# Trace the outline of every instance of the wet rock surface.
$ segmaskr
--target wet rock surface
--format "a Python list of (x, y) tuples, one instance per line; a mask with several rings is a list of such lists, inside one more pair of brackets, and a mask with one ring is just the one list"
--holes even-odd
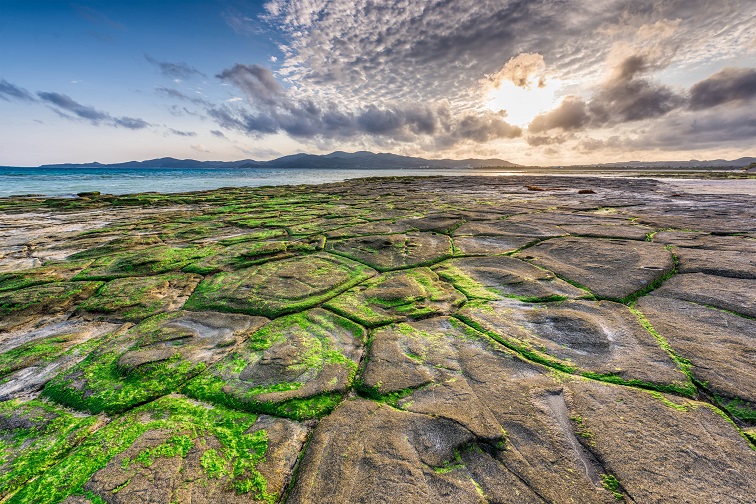
[(17, 503), (320, 502), (449, 502), (472, 503), (751, 502), (756, 489), (752, 475), (756, 462), (756, 283), (753, 197), (689, 194), (652, 180), (559, 177), (369, 178), (317, 186), (224, 189), (186, 194), (89, 195), (71, 199), (0, 198), (0, 501)]

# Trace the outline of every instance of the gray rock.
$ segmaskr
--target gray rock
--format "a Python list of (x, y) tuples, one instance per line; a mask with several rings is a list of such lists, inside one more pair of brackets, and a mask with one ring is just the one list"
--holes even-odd
[(661, 245), (629, 240), (580, 238), (560, 238), (540, 243), (519, 253), (517, 257), (528, 260), (539, 266), (549, 269), (561, 277), (569, 279), (586, 287), (599, 297), (617, 300), (623, 299), (632, 294), (647, 288), (673, 270), (674, 266), (671, 254)]
[(662, 297), (684, 300), (725, 310), (752, 317), (756, 317), (756, 299), (753, 295), (756, 290), (756, 279), (729, 278), (699, 273), (677, 274), (658, 289), (654, 291), (654, 295)]

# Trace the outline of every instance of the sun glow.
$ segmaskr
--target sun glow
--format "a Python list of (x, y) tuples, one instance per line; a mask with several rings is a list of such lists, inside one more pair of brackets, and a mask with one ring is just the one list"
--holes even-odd
[(509, 81), (501, 81), (498, 86), (491, 88), (485, 96), (485, 106), (494, 112), (505, 111), (507, 123), (523, 127), (528, 125), (537, 115), (552, 109), (557, 105), (558, 101), (557, 91), (561, 88), (561, 83), (554, 78), (540, 84), (535, 82), (530, 86), (520, 87)]

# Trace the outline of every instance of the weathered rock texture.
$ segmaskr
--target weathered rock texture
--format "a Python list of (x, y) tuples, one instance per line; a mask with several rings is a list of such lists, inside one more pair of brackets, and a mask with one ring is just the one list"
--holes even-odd
[(727, 502), (750, 504), (756, 494), (756, 262), (756, 203), (746, 196), (675, 194), (660, 182), (629, 178), (373, 178), (319, 186), (221, 190), (187, 194), (92, 195), (73, 199), (9, 198), (0, 200), (0, 501), (16, 503), (416, 502), (495, 503)]

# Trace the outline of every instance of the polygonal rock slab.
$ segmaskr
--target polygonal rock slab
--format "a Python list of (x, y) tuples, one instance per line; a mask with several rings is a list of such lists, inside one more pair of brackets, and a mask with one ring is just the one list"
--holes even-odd
[(308, 311), (279, 318), (257, 331), (240, 347), (199, 376), (188, 383), (185, 389), (190, 396), (250, 411), (263, 412), (300, 419), (319, 416), (331, 410), (353, 381), (363, 350), (366, 330), (347, 319), (321, 309)]
[(164, 246), (157, 246), (144, 249), (111, 254), (103, 256), (94, 261), (91, 265), (76, 276), (75, 280), (108, 280), (118, 278), (157, 274), (180, 269), (195, 259), (209, 255), (215, 250), (211, 248), (175, 248)]
[(0, 401), (32, 393), (41, 389), (53, 377), (69, 368), (84, 358), (88, 352), (97, 345), (99, 338), (118, 329), (119, 325), (99, 322), (89, 322), (78, 319), (45, 325), (39, 329), (18, 334), (11, 333), (12, 337), (0, 342), (0, 397)]
[(756, 253), (756, 241), (753, 237), (743, 236), (717, 236), (699, 232), (673, 231), (661, 231), (653, 235), (653, 241), (680, 247), (701, 249), (702, 250), (739, 251), (753, 254)]
[(137, 322), (160, 312), (175, 310), (182, 306), (202, 278), (198, 275), (177, 273), (166, 274), (146, 277), (135, 277), (116, 279), (107, 283), (93, 296), (79, 306), (79, 310), (94, 313), (103, 313), (114, 319)]
[(434, 271), (441, 277), (451, 282), (470, 299), (483, 299), (492, 300), (510, 297), (530, 302), (586, 297), (589, 293), (558, 278), (553, 273), (536, 267), (524, 261), (506, 256), (459, 258), (446, 261), (434, 267)]
[(374, 275), (375, 271), (361, 264), (330, 254), (321, 253), (266, 263), (262, 265), (227, 273), (222, 272), (204, 280), (186, 303), (185, 308), (192, 310), (211, 310), (239, 312), (272, 317), (309, 308), (326, 300)]
[(57, 282), (32, 286), (12, 291), (0, 292), (0, 330), (8, 330), (22, 323), (29, 318), (36, 318), (43, 315), (69, 312), (76, 307), (79, 303), (93, 294), (104, 283), (100, 282)]
[(562, 386), (544, 368), (523, 361), (484, 335), (453, 319), (438, 318), (398, 324), (375, 330), (363, 377), (367, 393), (376, 394), (400, 409), (356, 401), (346, 401), (317, 427), (301, 465), (300, 475), (290, 497), (295, 502), (311, 502), (324, 494), (329, 501), (357, 495), (365, 502), (391, 501), (402, 502), (480, 502), (481, 492), (489, 502), (561, 502), (564, 495), (572, 495), (575, 502), (614, 502), (613, 496), (603, 488), (594, 462), (576, 440), (568, 419), (544, 406), (544, 398)]
[(560, 227), (571, 235), (589, 237), (610, 238), (614, 238), (634, 240), (645, 240), (648, 234), (652, 232), (653, 228), (622, 223), (613, 223), (609, 224), (578, 224), (560, 225)]
[(152, 502), (186, 502), (209, 503), (275, 502), (282, 494), (307, 434), (307, 428), (288, 420), (267, 418), (199, 404), (179, 396), (168, 396), (143, 406), (115, 419), (92, 435), (82, 444), (32, 483), (25, 486), (16, 497), (21, 502), (59, 502), (72, 493), (81, 491), (101, 500), (115, 503)]
[[(633, 502), (750, 502), (756, 494), (756, 482), (753, 477), (753, 469), (756, 465), (756, 453), (731, 423), (706, 404), (658, 394), (653, 394), (628, 387), (612, 387), (589, 381), (575, 381), (565, 384), (565, 394), (572, 425), (580, 431), (579, 441), (604, 464), (604, 474), (613, 476), (618, 493), (628, 495)], [(605, 484), (612, 485), (612, 481), (603, 476)]]
[(41, 267), (25, 270), (0, 274), (0, 292), (13, 290), (46, 283), (65, 281), (69, 280), (92, 262), (90, 259), (85, 261), (49, 263)]
[(281, 241), (264, 241), (260, 242), (252, 241), (228, 246), (211, 255), (191, 263), (183, 268), (183, 271), (201, 274), (210, 274), (225, 270), (226, 271), (243, 268), (275, 259), (282, 259), (292, 254), (286, 254), (287, 242)]
[(367, 327), (372, 327), (409, 319), (418, 319), (448, 314), (465, 302), (465, 297), (454, 289), (450, 284), (440, 281), (436, 273), (427, 268), (414, 269), (382, 274), (357, 286), (326, 303), (325, 307), (354, 320)]
[(729, 278), (701, 273), (677, 274), (653, 293), (657, 296), (682, 300), (730, 311), (750, 317), (756, 317), (756, 279)]
[(720, 276), (738, 278), (756, 279), (756, 253), (745, 250), (738, 251), (705, 249), (682, 247), (677, 247), (672, 250), (679, 259), (678, 272), (683, 273), (702, 273)]
[(452, 256), (452, 247), (450, 238), (445, 235), (426, 233), (408, 233), (387, 235), (359, 237), (336, 241), (328, 242), (327, 249), (334, 252), (367, 264), (380, 271), (387, 271), (431, 264), (448, 257)]
[(565, 231), (553, 225), (541, 223), (526, 223), (514, 222), (508, 219), (504, 220), (481, 222), (469, 222), (462, 225), (454, 231), (454, 244), (459, 253), (467, 255), (492, 255), (512, 252), (531, 244), (546, 239), (566, 235)]
[(634, 293), (651, 287), (674, 269), (672, 255), (662, 245), (629, 240), (580, 238), (560, 238), (540, 243), (519, 253), (517, 257), (528, 260), (539, 266), (549, 269), (558, 275), (573, 281), (589, 289), (596, 295), (602, 298), (617, 300), (622, 300)]
[(122, 412), (134, 406), (178, 390), (186, 382), (229, 353), (252, 332), (263, 325), (268, 319), (237, 314), (180, 311), (160, 314), (146, 320), (119, 337), (110, 340), (93, 349), (86, 359), (50, 382), (45, 389), (45, 395), (75, 408), (92, 412)]
[[(18, 400), (0, 401), (0, 499), (4, 501), (62, 458), (68, 451), (76, 446), (102, 423), (102, 419), (96, 417), (75, 415), (65, 409), (37, 400), (25, 402)], [(15, 502), (41, 502), (33, 499), (25, 501), (17, 498)]]
[(705, 383), (708, 390), (720, 398), (720, 402), (730, 409), (732, 414), (741, 418), (750, 416), (752, 420), (756, 420), (756, 411), (749, 412), (732, 399), (740, 398), (756, 406), (756, 321), (718, 310), (683, 301), (652, 295), (641, 298), (635, 306), (646, 317), (653, 328), (666, 339), (677, 354), (691, 363), (691, 372), (698, 381)]
[[(469, 445), (475, 438), (469, 431), (449, 420), (397, 410), (383, 404), (358, 399), (344, 402), (334, 413), (322, 421), (315, 430), (301, 463), (298, 477), (288, 501), (295, 503), (336, 502), (360, 502), (364, 503), (397, 502), (427, 503), (442, 502), (481, 503), (480, 487), (457, 457), (477, 449)], [(505, 471), (503, 475), (518, 493), (535, 497), (524, 485)], [(491, 458), (480, 451), (479, 458)]]
[(450, 233), (464, 223), (465, 221), (461, 218), (443, 213), (438, 214), (432, 214), (420, 218), (404, 219), (399, 222), (404, 223), (419, 231), (433, 231), (446, 234)]
[(613, 381), (638, 382), (655, 387), (690, 394), (696, 390), (655, 339), (640, 323), (636, 317), (626, 306), (613, 302), (569, 301), (539, 305), (519, 303), (515, 301), (501, 301), (467, 306), (460, 311), (460, 317), (509, 346), (552, 365), (557, 364), (567, 372), (587, 372)]
[(413, 227), (406, 222), (399, 221), (395, 222), (390, 219), (385, 221), (380, 221), (370, 222), (347, 226), (325, 232), (325, 236), (329, 239), (335, 239), (362, 236), (381, 235), (399, 233), (404, 233), (413, 230)]
[[(131, 235), (119, 237), (102, 244), (103, 238), (106, 239), (111, 235), (107, 234), (101, 237), (99, 232), (79, 235), (78, 239), (74, 240), (77, 246), (73, 248), (92, 247), (75, 253), (68, 256), (67, 260), (74, 260), (89, 259), (114, 255), (125, 252), (132, 252), (140, 249), (144, 249), (156, 245), (164, 244), (160, 238), (154, 235)], [(98, 246), (91, 247), (91, 243), (98, 244)]]

